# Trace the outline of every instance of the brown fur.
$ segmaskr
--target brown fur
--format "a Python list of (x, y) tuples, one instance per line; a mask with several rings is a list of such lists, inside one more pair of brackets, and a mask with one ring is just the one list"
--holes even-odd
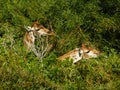
[[(96, 53), (97, 57), (100, 53), (100, 51), (94, 48), (86, 46), (87, 45), (82, 44), (81, 48), (80, 48), (82, 51), (81, 55), (82, 53), (82, 58), (84, 59), (88, 59), (93, 57), (86, 52), (92, 51), (93, 52), (94, 52), (95, 55)], [(76, 54), (76, 52), (79, 53), (78, 49), (75, 49), (59, 57), (58, 58), (58, 59), (63, 61), (64, 60), (67, 58), (70, 58), (70, 56)]]
[(24, 40), (24, 44), (27, 49), (30, 49), (33, 44), (34, 46), (34, 37), (31, 37), (30, 34), (32, 32), (26, 32), (25, 35)]
[(25, 37), (27, 42), (31, 42), (29, 43), (33, 44), (33, 42), (30, 37), (28, 32), (26, 32)]
[(98, 49), (88, 46), (87, 46), (83, 44), (82, 45), (81, 49), (83, 50), (83, 59), (87, 59), (92, 58), (91, 56), (86, 53), (86, 51), (93, 51), (95, 53), (93, 54), (100, 55), (100, 51)]
[(41, 30), (42, 31), (47, 33), (47, 35), (53, 35), (54, 37), (55, 33), (46, 28), (38, 23), (38, 21), (36, 21), (36, 23), (35, 21), (31, 27), (37, 28)]
[(75, 53), (79, 51), (77, 49), (73, 49), (75, 50), (70, 51), (67, 53), (59, 57), (58, 58), (58, 59), (63, 61), (64, 60), (71, 57), (70, 56), (70, 55)]

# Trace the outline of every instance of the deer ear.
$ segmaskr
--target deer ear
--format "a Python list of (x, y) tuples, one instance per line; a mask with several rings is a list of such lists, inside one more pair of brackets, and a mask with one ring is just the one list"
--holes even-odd
[(83, 48), (87, 46), (86, 45), (82, 43), (81, 47)]
[(39, 23), (38, 20), (35, 20), (31, 26), (32, 27), (38, 27)]
[(36, 20), (32, 23), (36, 24), (39, 24), (38, 20)]

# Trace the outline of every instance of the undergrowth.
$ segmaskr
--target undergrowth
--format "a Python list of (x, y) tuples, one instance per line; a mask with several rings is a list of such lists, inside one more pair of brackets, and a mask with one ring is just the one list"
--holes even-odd
[[(28, 1), (20, 0), (0, 0), (0, 60), (0, 90), (20, 90), (18, 89), (25, 90), (37, 90), (35, 89), (44, 90), (120, 90), (120, 33), (119, 29), (120, 27), (119, 23), (120, 19), (120, 4), (119, 0), (114, 1), (100, 0), (26, 0)], [(24, 36), (25, 32), (24, 26), (31, 25), (33, 20), (37, 20), (43, 25), (47, 28), (54, 31), (57, 37), (49, 37), (50, 42), (55, 46), (53, 48), (43, 60), (44, 61), (40, 62), (33, 52), (28, 51), (24, 46), (23, 41)], [(63, 62), (57, 60), (57, 56), (58, 57), (75, 48), (80, 46), (82, 43), (86, 43), (87, 45), (91, 45), (96, 47), (100, 49), (101, 54), (98, 58), (86, 60), (83, 59), (73, 65), (72, 61), (67, 60)]]

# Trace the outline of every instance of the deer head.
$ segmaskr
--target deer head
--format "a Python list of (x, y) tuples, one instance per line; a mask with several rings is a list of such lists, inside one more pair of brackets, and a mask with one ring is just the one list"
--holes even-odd
[(95, 58), (99, 56), (100, 55), (100, 51), (95, 48), (89, 46), (85, 46), (83, 43), (81, 49), (83, 52), (83, 59)]
[(54, 35), (56, 34), (52, 31), (51, 31), (38, 23), (38, 21), (36, 21), (36, 23), (35, 21), (31, 27), (31, 30), (36, 31), (34, 32), (38, 35), (45, 36), (50, 35)]
[(25, 45), (28, 49), (32, 46), (34, 46), (35, 38), (36, 34), (38, 36), (42, 36), (55, 35), (54, 32), (51, 31), (46, 28), (38, 23), (38, 21), (36, 21), (36, 23), (35, 21), (31, 27), (29, 26), (25, 26), (26, 31), (27, 31), (25, 35), (24, 40)]

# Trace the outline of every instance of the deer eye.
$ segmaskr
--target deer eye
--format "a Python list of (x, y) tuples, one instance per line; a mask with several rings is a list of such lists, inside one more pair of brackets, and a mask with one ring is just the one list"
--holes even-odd
[(36, 29), (36, 31), (39, 31), (41, 29)]
[(89, 50), (86, 52), (84, 53), (89, 53), (91, 51)]

